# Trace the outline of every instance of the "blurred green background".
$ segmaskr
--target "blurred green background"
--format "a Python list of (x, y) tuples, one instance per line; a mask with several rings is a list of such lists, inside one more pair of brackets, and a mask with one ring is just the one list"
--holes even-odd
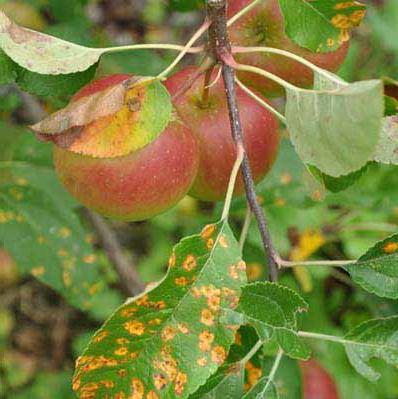
[[(378, 240), (398, 231), (398, 175), (397, 168), (370, 164), (355, 185), (340, 193), (327, 192), (310, 177), (285, 138), (277, 163), (270, 176), (259, 185), (259, 194), (266, 210), (277, 247), (285, 257), (293, 260), (320, 259), (353, 259), (361, 255)], [(123, 299), (122, 286), (98, 241), (95, 237), (94, 242), (105, 284), (114, 289), (112, 297), (104, 296), (96, 311), (88, 313), (74, 309), (55, 291), (18, 270), (17, 265), (0, 249), (0, 398), (21, 399), (64, 399), (73, 397), (70, 385), (74, 359), (80, 354), (92, 333)], [(19, 24), (88, 46), (101, 46), (151, 42), (181, 43), (187, 40), (203, 18), (203, 1), (115, 0), (52, 0), (2, 1), (0, 7)], [(301, 291), (310, 304), (311, 311), (302, 320), (304, 328), (316, 332), (340, 335), (362, 321), (371, 318), (398, 314), (398, 302), (380, 299), (355, 286), (342, 270), (327, 268), (297, 269), (283, 273), (281, 282)], [(194, 233), (219, 216), (222, 207), (199, 202), (187, 197), (176, 208), (148, 222), (130, 224), (112, 223), (112, 227), (143, 282), (147, 283), (159, 280), (164, 274), (171, 247), (182, 237)], [(51, 79), (36, 77), (35, 101), (12, 85), (0, 85), (0, 160), (22, 161), (49, 174), (54, 183), (50, 146), (36, 141), (26, 130), (25, 126), (37, 117), (37, 98), (48, 113), (65, 105), (74, 90), (58, 87)], [(382, 1), (368, 1), (370, 8), (364, 24), (354, 33), (348, 58), (339, 73), (349, 81), (379, 77), (390, 79), (389, 94), (397, 96), (397, 87), (392, 84), (398, 77), (398, 0)], [(341, 347), (328, 343), (318, 342), (313, 347), (315, 356), (332, 374), (339, 386), (342, 399), (398, 399), (398, 373), (383, 363), (378, 366), (383, 376), (379, 383), (371, 384), (357, 374), (349, 364)], [(97, 73), (106, 74), (125, 72), (148, 75), (159, 73), (172, 60), (173, 54), (168, 52), (142, 51), (107, 56), (102, 60)], [(251, 279), (259, 278), (265, 268), (260, 239), (253, 222), (245, 250)], [(233, 205), (232, 222), (238, 233), (245, 215), (245, 201), (237, 198)], [(59, 201), (71, 201), (61, 187), (57, 193)], [(185, 65), (196, 61), (193, 57), (187, 57)], [(90, 225), (79, 212), (83, 223), (89, 229)], [(298, 399), (285, 394), (284, 398)]]

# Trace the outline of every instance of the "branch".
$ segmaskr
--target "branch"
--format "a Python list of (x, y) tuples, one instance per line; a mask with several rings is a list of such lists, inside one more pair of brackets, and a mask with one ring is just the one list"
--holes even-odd
[[(227, 29), (226, 6), (226, 0), (207, 0), (207, 15), (211, 24), (209, 28), (209, 50), (217, 62), (221, 64), (229, 111), (231, 127), (233, 139), (237, 147), (241, 146), (244, 149), (243, 131), (240, 116), (236, 95), (235, 78), (235, 70), (229, 65), (232, 60), (231, 47)], [(263, 210), (258, 202), (247, 152), (244, 150), (242, 166), (241, 168), (248, 202), (251, 209), (257, 220), (262, 240), (268, 259), (268, 263), (270, 276), (270, 280), (275, 282), (278, 278), (278, 265), (277, 260), (279, 257), (273, 245), (267, 222)]]
[(124, 254), (121, 246), (114, 232), (103, 218), (99, 215), (91, 211), (87, 210), (85, 211), (87, 218), (91, 223), (101, 241), (102, 245), (110, 260), (114, 266), (127, 293), (134, 296), (142, 292), (144, 287), (135, 269), (132, 264)]

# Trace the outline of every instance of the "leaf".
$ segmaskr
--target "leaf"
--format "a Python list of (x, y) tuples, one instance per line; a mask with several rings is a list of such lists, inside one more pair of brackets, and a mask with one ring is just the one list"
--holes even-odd
[(244, 391), (244, 371), (242, 366), (238, 363), (238, 364), (220, 368), (215, 375), (209, 378), (205, 385), (199, 388), (200, 389), (188, 398), (190, 399), (241, 399)]
[(328, 52), (336, 50), (341, 44), (349, 40), (350, 36), (350, 30), (360, 24), (366, 13), (366, 6), (358, 1), (332, 0), (278, 0), (285, 19), (286, 31), (287, 35), (299, 45), (315, 52)]
[[(240, 323), (247, 321), (253, 324), (262, 340), (267, 341), (274, 337), (287, 355), (293, 357), (307, 359), (309, 355), (308, 349), (298, 337), (295, 331), (297, 328), (296, 314), (308, 310), (308, 306), (304, 300), (297, 294), (289, 288), (274, 283), (262, 282), (257, 282), (244, 287), (239, 305), (234, 313), (241, 315), (243, 318)], [(231, 322), (234, 316), (230, 313)]]
[(378, 243), (373, 247), (353, 264), (345, 267), (350, 274), (354, 281), (366, 290), (379, 296), (395, 299), (398, 299), (398, 234), (396, 234)]
[(17, 73), (15, 69), (13, 61), (2, 51), (0, 49), (0, 85), (8, 84), (11, 83), (15, 82), (17, 75)]
[(378, 358), (382, 359), (389, 364), (398, 367), (398, 316), (388, 318), (371, 320), (363, 323), (356, 327), (344, 336), (344, 344), (348, 358), (355, 369), (363, 376), (371, 381), (375, 381), (380, 378), (380, 374), (370, 366), (369, 361), (373, 358)]
[(287, 89), (286, 117), (291, 139), (300, 158), (306, 163), (315, 166), (322, 172), (333, 177), (339, 177), (356, 171), (364, 166), (374, 154), (379, 138), (384, 112), (383, 90), (381, 80), (372, 80), (359, 82), (342, 86), (335, 84), (333, 89), (318, 77), (315, 86), (315, 91)]
[(383, 128), (380, 140), (374, 158), (376, 161), (381, 163), (398, 165), (398, 115), (393, 116), (384, 118)]
[(4, 13), (0, 11), (0, 47), (12, 60), (25, 69), (42, 74), (46, 74), (53, 75), (74, 73), (83, 71), (98, 62), (101, 55), (105, 53), (107, 49), (98, 49), (85, 47), (19, 26), (8, 18)]
[(169, 262), (169, 269), (167, 275), (154, 289), (129, 301), (114, 313), (92, 340), (88, 348), (77, 363), (73, 387), (80, 398), (102, 398), (108, 395), (112, 397), (135, 397), (186, 398), (200, 387), (224, 362), (239, 325), (226, 326), (221, 323), (222, 309), (232, 309), (237, 306), (240, 295), (241, 286), (246, 282), (245, 265), (241, 258), (240, 249), (228, 224), (222, 222), (206, 227), (200, 235), (195, 235), (182, 240), (174, 249)]
[(268, 377), (263, 377), (260, 381), (243, 396), (242, 399), (278, 399), (279, 397), (278, 393), (275, 386), (273, 382), (268, 379)]
[(315, 166), (307, 165), (309, 170), (313, 176), (327, 188), (331, 192), (335, 193), (346, 190), (349, 187), (355, 184), (366, 172), (368, 168), (369, 163), (360, 169), (347, 175), (336, 178), (323, 173), (317, 168)]
[(31, 128), (42, 138), (53, 141), (58, 145), (76, 153), (103, 158), (110, 158), (124, 156), (143, 147), (158, 137), (163, 131), (171, 119), (172, 113), (172, 107), (169, 93), (161, 83), (151, 78), (145, 78), (133, 77), (106, 89), (73, 101), (65, 108), (51, 115)]

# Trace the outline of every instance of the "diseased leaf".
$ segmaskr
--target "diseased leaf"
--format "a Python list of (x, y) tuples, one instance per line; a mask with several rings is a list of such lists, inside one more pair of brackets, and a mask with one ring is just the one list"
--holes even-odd
[(382, 81), (372, 80), (343, 85), (321, 78), (317, 74), (315, 84), (314, 91), (287, 89), (286, 117), (291, 139), (299, 156), (305, 163), (315, 166), (322, 172), (333, 177), (339, 177), (355, 172), (364, 166), (374, 155), (379, 139), (384, 112), (384, 106)]
[(398, 367), (398, 316), (388, 318), (371, 320), (363, 323), (351, 330), (344, 338), (344, 344), (348, 358), (355, 369), (366, 378), (372, 381), (379, 379), (380, 375), (369, 363), (372, 358), (378, 358), (382, 359), (389, 364)]
[(101, 55), (105, 53), (108, 49), (98, 49), (85, 47), (19, 26), (8, 18), (4, 13), (0, 11), (0, 47), (12, 60), (25, 69), (42, 74), (56, 75), (61, 74), (68, 74), (83, 71), (98, 62)]
[(374, 158), (374, 160), (381, 163), (398, 165), (398, 115), (393, 116), (384, 118), (383, 128), (380, 140)]
[(398, 299), (398, 234), (396, 234), (378, 243), (373, 247), (353, 264), (345, 267), (350, 274), (354, 281), (366, 290), (379, 296), (395, 299)]
[(278, 0), (285, 19), (285, 29), (288, 36), (298, 44), (314, 52), (327, 52), (336, 50), (341, 44), (349, 40), (350, 36), (350, 30), (360, 24), (366, 13), (366, 6), (358, 1), (336, 0)]
[(297, 358), (307, 359), (310, 354), (308, 349), (305, 345), (298, 337), (296, 333), (297, 326), (296, 313), (308, 311), (308, 305), (301, 297), (289, 288), (273, 283), (269, 283), (257, 282), (244, 287), (242, 291), (242, 295), (237, 309), (229, 315), (231, 321), (235, 320), (240, 323), (249, 322), (255, 327), (260, 337), (264, 342), (275, 338), (286, 354), (292, 357)]
[[(90, 242), (89, 236), (72, 210), (73, 204), (62, 191), (54, 174), (45, 168), (35, 167), (11, 162), (1, 163), (0, 198), (0, 242), (12, 255), (22, 273), (29, 273), (44, 283), (50, 286), (62, 294), (70, 303), (79, 308), (88, 311), (93, 312), (101, 319), (107, 306), (117, 305), (119, 298), (114, 291), (110, 291), (101, 275), (100, 268)], [(93, 309), (105, 296), (109, 303), (99, 309)]]
[(143, 78), (133, 77), (106, 89), (73, 101), (65, 108), (51, 115), (31, 128), (46, 140), (54, 141), (58, 145), (76, 153), (102, 158), (112, 158), (126, 155), (143, 147), (158, 137), (166, 127), (171, 119), (172, 107), (169, 93), (159, 81), (154, 81), (150, 78)]
[(278, 399), (279, 397), (278, 393), (274, 384), (268, 377), (264, 377), (241, 398), (243, 399)]
[(195, 235), (182, 240), (174, 249), (169, 262), (169, 270), (165, 278), (152, 290), (130, 300), (115, 312), (95, 336), (83, 356), (78, 359), (74, 381), (74, 389), (80, 398), (132, 397), (186, 398), (200, 387), (225, 361), (239, 325), (225, 325), (221, 323), (222, 309), (234, 309), (238, 303), (242, 285), (246, 283), (245, 265), (241, 258), (240, 249), (227, 222), (206, 226), (200, 235)]

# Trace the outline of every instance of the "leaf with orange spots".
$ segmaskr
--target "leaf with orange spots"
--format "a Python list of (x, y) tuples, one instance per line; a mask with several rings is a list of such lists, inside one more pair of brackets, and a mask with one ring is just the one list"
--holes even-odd
[[(239, 246), (228, 224), (218, 223), (207, 227), (199, 234), (184, 239), (175, 247), (169, 260), (169, 270), (164, 279), (154, 288), (128, 301), (113, 314), (92, 340), (87, 350), (77, 362), (73, 387), (80, 398), (101, 398), (106, 397), (147, 398), (150, 392), (154, 398), (186, 398), (200, 387), (226, 360), (229, 349), (233, 342), (238, 325), (224, 325), (221, 320), (225, 309), (234, 309), (238, 303), (242, 286), (246, 283), (245, 265), (241, 258)], [(101, 383), (105, 380), (113, 381), (114, 385), (109, 388)]]
[(89, 313), (102, 320), (110, 310), (120, 302), (118, 293), (108, 288), (91, 244), (85, 240), (87, 233), (74, 211), (75, 204), (61, 187), (53, 170), (26, 163), (10, 162), (2, 161), (0, 166), (0, 247), (4, 246), (12, 255), (22, 273), (29, 274), (56, 290), (73, 305)]
[(350, 274), (354, 281), (366, 290), (381, 297), (385, 297), (394, 299), (398, 299), (398, 234), (395, 234), (378, 243), (368, 251), (353, 264), (344, 267)]
[(308, 311), (308, 305), (299, 295), (289, 288), (274, 283), (262, 282), (257, 282), (245, 286), (242, 291), (242, 295), (237, 309), (229, 312), (230, 321), (243, 324), (245, 322), (253, 325), (256, 329), (261, 339), (265, 342), (275, 339), (287, 355), (294, 358), (305, 359), (309, 358), (309, 351), (305, 344), (299, 339), (296, 333), (297, 329), (297, 313)]
[(171, 120), (172, 114), (172, 108), (170, 96), (165, 87), (158, 81), (151, 78), (139, 77), (133, 77), (106, 89), (73, 101), (63, 109), (53, 114), (31, 127), (41, 139), (54, 142), (59, 146), (76, 153), (101, 158), (110, 158), (124, 156), (145, 146), (157, 138), (164, 130)]
[(314, 52), (327, 52), (334, 51), (344, 43), (350, 39), (350, 33), (352, 29), (360, 25), (366, 13), (366, 6), (359, 1), (341, 0), (278, 0), (285, 19), (286, 31), (287, 35), (298, 44)]

